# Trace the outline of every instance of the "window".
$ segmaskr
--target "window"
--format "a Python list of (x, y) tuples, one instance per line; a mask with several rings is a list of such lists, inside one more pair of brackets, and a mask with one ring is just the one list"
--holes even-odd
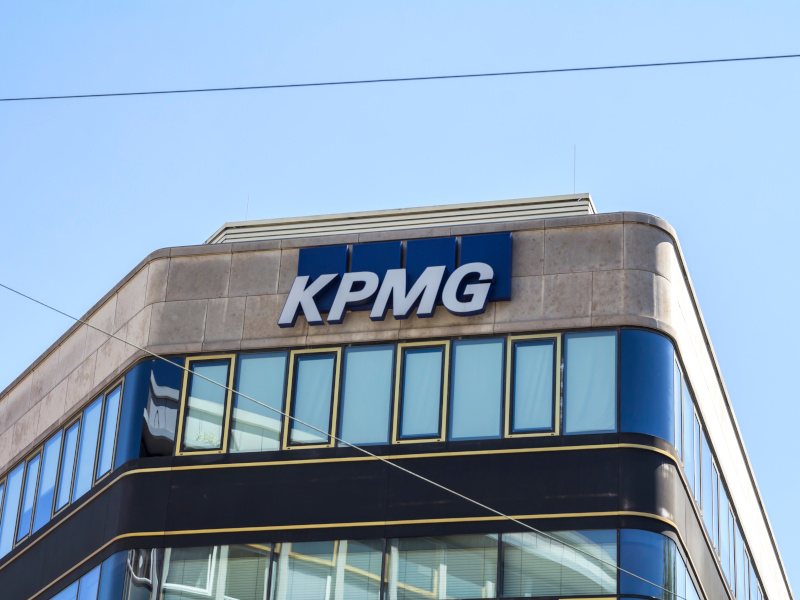
[(730, 509), (727, 494), (723, 486), (720, 486), (720, 492), (719, 496), (720, 502), (719, 510), (720, 520), (719, 532), (720, 536), (719, 549), (720, 560), (726, 580), (730, 586), (732, 580), (730, 568), (731, 561), (730, 557), (731, 553), (731, 539), (729, 536), (729, 529)]
[(720, 536), (719, 529), (720, 502), (719, 483), (719, 479), (718, 470), (716, 465), (712, 460), (711, 489), (711, 508), (712, 512), (711, 521), (711, 534), (712, 542), (715, 548), (719, 549)]
[(673, 361), (673, 399), (674, 421), (675, 430), (674, 431), (675, 446), (678, 457), (682, 459), (683, 455), (683, 449), (682, 402), (681, 398), (682, 382), (682, 372), (677, 360)]
[(225, 451), (227, 439), (227, 428), (230, 394), (228, 389), (232, 386), (232, 368), (233, 355), (217, 355), (187, 360), (187, 368), (184, 379), (184, 398), (179, 426), (180, 453), (217, 453)]
[(682, 386), (682, 392), (683, 414), (682, 422), (683, 426), (683, 458), (685, 474), (691, 493), (695, 494), (695, 458), (694, 431), (693, 427), (694, 419), (694, 410), (693, 399), (687, 388), (684, 380)]
[(577, 531), (555, 532), (549, 537), (534, 533), (515, 533), (503, 535), (503, 597), (515, 597), (600, 595), (616, 593), (617, 530), (599, 530), (595, 531)]
[(424, 598), (445, 599), (495, 598), (497, 593), (497, 569), (498, 541), (496, 535), (456, 535), (454, 536), (418, 538), (403, 538), (390, 541), (387, 597), (391, 600), (420, 600)]
[(398, 358), (399, 366), (397, 370), (398, 406), (395, 417), (394, 441), (439, 441), (443, 440), (442, 423), (446, 406), (447, 374), (446, 366), (449, 352), (448, 342), (422, 342), (398, 345)]
[(697, 413), (695, 411), (693, 417), (694, 456), (694, 487), (693, 485), (694, 496), (701, 507), (702, 491), (703, 457), (703, 433)]
[(72, 501), (76, 500), (90, 489), (93, 481), (93, 475), (95, 471), (95, 464), (102, 407), (102, 397), (99, 397), (83, 410), (80, 440), (78, 448), (78, 455), (75, 472), (75, 479), (72, 494)]
[(702, 511), (704, 524), (709, 534), (712, 534), (714, 517), (713, 514), (715, 502), (713, 496), (713, 464), (710, 448), (705, 433), (701, 430), (702, 477)]
[[(165, 569), (163, 588), (164, 588), (164, 600), (176, 600), (197, 595), (204, 597), (211, 597), (218, 547), (198, 547), (196, 548), (172, 548), (165, 551), (164, 561)], [(187, 596), (183, 596), (182, 592), (188, 592)]]
[(505, 344), (504, 339), (494, 339), (462, 340), (452, 342), (452, 366), (450, 404), (450, 440), (466, 439), (497, 438), (501, 436), (503, 399), (504, 359)]
[(58, 464), (61, 447), (63, 432), (59, 431), (46, 441), (43, 448), (41, 472), (32, 528), (32, 532), (36, 532), (50, 520), (53, 508), (58, 470)]
[(0, 557), (8, 553), (13, 546), (15, 539), (15, 532), (22, 489), (24, 476), (25, 463), (20, 463), (8, 474), (5, 484), (5, 496), (2, 511), (2, 519), (0, 522)]
[(101, 566), (99, 565), (87, 573), (79, 580), (79, 586), (77, 596), (77, 600), (97, 600), (98, 596), (98, 590), (100, 582), (100, 576)]
[(336, 414), (336, 399), (338, 395), (338, 373), (341, 348), (316, 350), (298, 350), (292, 352), (289, 373), (288, 412), (294, 419), (287, 418), (286, 429), (284, 435), (286, 446), (323, 447), (332, 445), (331, 431), (335, 430)]
[[(251, 544), (253, 545), (240, 545), (222, 546), (220, 556), (220, 573), (217, 580), (219, 586), (223, 580), (225, 588), (223, 597), (227, 600), (262, 600), (266, 598), (266, 588), (271, 557), (271, 545)], [(225, 571), (224, 580), (221, 576), (223, 567)]]
[(557, 400), (560, 387), (560, 371), (557, 367), (560, 350), (560, 338), (551, 336), (526, 336), (509, 338), (509, 365), (507, 369), (507, 391), (508, 401), (506, 421), (506, 435), (511, 436), (556, 432), (558, 404)]
[(67, 428), (64, 435), (64, 449), (62, 455), (59, 475), (58, 490), (56, 500), (56, 512), (69, 503), (74, 473), (76, 453), (80, 428), (80, 421), (78, 420)]
[(265, 353), (239, 355), (236, 389), (239, 393), (234, 394), (231, 440), (231, 452), (243, 452), (276, 450), (280, 448), (280, 431), (285, 388), (287, 357), (287, 352), (269, 352)]
[(565, 386), (564, 390), (565, 434), (612, 431), (616, 430), (616, 332), (587, 332), (565, 334)]
[(746, 561), (743, 537), (740, 529), (737, 523), (734, 527), (735, 551), (735, 564), (736, 580), (735, 593), (737, 600), (747, 600), (748, 589), (745, 581), (746, 571)]
[(18, 542), (26, 537), (30, 532), (37, 487), (39, 472), (41, 461), (41, 454), (37, 453), (34, 457), (30, 458), (27, 462), (23, 495), (17, 531), (16, 540)]
[(391, 415), (393, 384), (394, 347), (389, 345), (382, 346), (358, 346), (345, 349), (342, 400), (342, 420), (340, 434), (342, 440), (355, 444), (384, 444), (389, 442), (389, 426)]
[(106, 395), (103, 413), (103, 422), (101, 430), (100, 450), (97, 463), (96, 478), (99, 479), (110, 471), (113, 463), (114, 450), (116, 437), (121, 396), (121, 384)]
[[(620, 572), (620, 594), (638, 595), (665, 600), (672, 600), (679, 585), (677, 579), (680, 571), (678, 567), (680, 555), (674, 542), (665, 536), (650, 531), (623, 529), (620, 533), (620, 567), (625, 570)], [(629, 574), (634, 573), (640, 577), (635, 577)]]

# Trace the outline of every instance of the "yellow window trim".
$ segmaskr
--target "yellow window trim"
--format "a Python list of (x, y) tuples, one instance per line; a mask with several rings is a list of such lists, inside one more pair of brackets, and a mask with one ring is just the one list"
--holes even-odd
[[(289, 351), (289, 360), (285, 404), (286, 408), (283, 423), (282, 448), (290, 450), (295, 449), (303, 449), (326, 448), (334, 447), (336, 442), (335, 437), (337, 429), (342, 346), (293, 350)], [(294, 390), (295, 357), (310, 354), (334, 354), (334, 363), (333, 386), (331, 402), (330, 428), (328, 434), (328, 442), (319, 444), (290, 444), (290, 438), (293, 394)]]
[[(227, 452), (232, 399), (232, 390), (234, 383), (236, 357), (235, 353), (224, 354), (206, 355), (187, 357), (184, 367), (180, 406), (178, 418), (178, 430), (176, 434), (176, 446), (175, 455), (199, 455), (222, 454)], [(186, 414), (186, 406), (188, 399), (188, 385), (190, 374), (193, 374), (191, 364), (212, 361), (228, 360), (228, 378), (223, 411), (222, 437), (220, 448), (211, 450), (182, 450), (184, 427), (184, 421)]]
[[(412, 342), (402, 342), (397, 344), (396, 351), (395, 380), (393, 405), (392, 436), (391, 444), (401, 444), (445, 441), (445, 435), (448, 412), (450, 353), (450, 340), (436, 340), (434, 341)], [(400, 413), (404, 352), (408, 348), (436, 347), (437, 346), (443, 347), (443, 359), (442, 378), (440, 398), (440, 419), (438, 436), (426, 438), (420, 438), (400, 439)]]

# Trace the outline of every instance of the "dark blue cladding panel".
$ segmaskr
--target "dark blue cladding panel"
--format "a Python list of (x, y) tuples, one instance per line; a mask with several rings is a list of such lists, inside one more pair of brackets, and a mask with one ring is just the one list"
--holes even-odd
[(408, 240), (406, 251), (406, 265), (408, 282), (413, 283), (428, 266), (446, 266), (445, 279), (454, 271), (456, 263), (456, 238), (431, 238), (429, 239)]
[(494, 269), (494, 281), (489, 294), (488, 301), (511, 300), (511, 291), (512, 239), (510, 231), (502, 233), (467, 236), (461, 237), (461, 250), (460, 261), (461, 265), (473, 262), (483, 262), (489, 264)]
[(320, 275), (335, 273), (340, 277), (334, 280), (315, 296), (316, 303), (320, 311), (325, 312), (330, 310), (338, 287), (338, 281), (347, 270), (347, 245), (328, 246), (305, 248), (300, 248), (298, 263), (298, 276), (308, 275), (311, 281)]
[(382, 280), (387, 270), (401, 268), (401, 253), (402, 245), (400, 241), (390, 241), (388, 242), (383, 242), (356, 244), (352, 246), (351, 263), (349, 271), (354, 272), (366, 271), (376, 273)]

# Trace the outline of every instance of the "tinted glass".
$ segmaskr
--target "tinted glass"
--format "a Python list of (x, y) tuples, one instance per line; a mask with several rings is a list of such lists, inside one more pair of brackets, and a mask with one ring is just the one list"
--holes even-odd
[(238, 372), (236, 390), (242, 394), (234, 394), (231, 452), (263, 451), (280, 449), (280, 430), (282, 419), (283, 400), (285, 392), (285, 375), (288, 355), (284, 352), (267, 353), (241, 355), (238, 364)]
[(33, 533), (38, 530), (49, 521), (52, 513), (58, 469), (58, 463), (63, 432), (59, 431), (44, 444), (43, 455), (43, 460), (40, 471), (40, 478), (32, 529)]
[(503, 397), (504, 339), (492, 340), (466, 340), (453, 342), (452, 347), (450, 430), (450, 438), (457, 439), (497, 438), (501, 436), (501, 425)]
[(75, 600), (78, 592), (79, 583), (77, 580), (66, 588), (51, 598), (51, 600)]
[[(620, 533), (620, 566), (626, 571), (620, 571), (620, 594), (637, 594), (648, 597), (665, 600), (673, 600), (674, 595), (680, 586), (678, 579), (679, 572), (677, 548), (672, 540), (654, 532), (623, 529)], [(635, 573), (639, 578), (633, 576), (628, 573)]]
[(23, 483), (25, 464), (21, 463), (9, 473), (6, 480), (4, 501), (2, 509), (2, 521), (0, 521), (0, 556), (4, 556), (12, 549), (14, 542), (14, 538)]
[(511, 425), (511, 433), (554, 430), (555, 354), (556, 342), (552, 339), (513, 342)]
[(77, 596), (77, 600), (97, 600), (100, 577), (101, 566), (99, 565), (79, 579), (79, 587)]
[(496, 586), (498, 543), (496, 535), (461, 535), (457, 536), (418, 538), (405, 538), (391, 541), (388, 589), (388, 598), (396, 600), (414, 600), (425, 598), (469, 599), (496, 597)]
[(185, 421), (182, 437), (182, 449), (186, 451), (199, 450), (216, 450), (222, 448), (223, 426), (230, 362), (226, 360), (210, 360), (190, 363), (192, 372), (189, 376)]
[(340, 437), (345, 441), (357, 444), (365, 444), (388, 443), (393, 381), (394, 350), (392, 346), (370, 346), (368, 347), (353, 347), (345, 349), (342, 402), (342, 416)]
[(713, 497), (713, 486), (712, 461), (710, 449), (705, 435), (701, 433), (702, 446), (702, 450), (701, 454), (702, 458), (702, 508), (703, 518), (706, 529), (710, 535), (713, 531), (713, 507), (715, 503)]
[(612, 331), (565, 334), (565, 359), (564, 420), (566, 433), (574, 433), (612, 431), (616, 429), (616, 334)]
[(100, 453), (98, 459), (96, 477), (98, 478), (109, 472), (113, 463), (114, 446), (115, 442), (121, 395), (121, 387), (117, 387), (106, 395), (101, 434)]
[(681, 397), (682, 381), (682, 373), (677, 361), (675, 361), (673, 371), (673, 406), (675, 426), (674, 435), (674, 443), (678, 456), (682, 458), (682, 402)]
[(304, 423), (292, 421), (290, 425), (290, 444), (327, 444), (329, 439), (333, 394), (333, 384), (335, 372), (335, 354), (330, 353), (298, 355), (295, 358), (294, 381), (292, 404), (292, 415)]
[(38, 455), (28, 461), (26, 471), (23, 496), (22, 501), (17, 534), (17, 541), (21, 540), (30, 533), (31, 523), (32, 519), (41, 460), (41, 455)]
[(225, 591), (224, 598), (234, 600), (264, 600), (266, 596), (266, 587), (271, 553), (269, 544), (254, 546), (233, 545), (221, 548), (225, 560), (221, 567), (225, 569)]
[(569, 596), (615, 594), (617, 581), (616, 566), (616, 531), (575, 531), (555, 532), (549, 537), (533, 533), (503, 534), (503, 597)]
[(631, 329), (622, 329), (620, 338), (621, 350), (620, 388), (621, 414), (620, 431), (641, 433), (654, 436), (674, 444), (675, 426), (674, 422), (675, 416), (673, 384), (675, 360), (672, 343), (667, 337), (650, 331)]
[(444, 346), (435, 346), (431, 347), (407, 348), (403, 350), (402, 390), (399, 438), (438, 438), (440, 433), (442, 390), (442, 375), (444, 352)]
[(691, 490), (694, 494), (695, 462), (694, 431), (694, 411), (693, 400), (684, 381), (682, 389), (683, 417), (683, 458), (685, 474)]
[(98, 398), (83, 411), (81, 433), (78, 451), (75, 480), (72, 496), (73, 501), (80, 497), (90, 489), (93, 481), (93, 476), (95, 469), (95, 464), (102, 407), (102, 399)]
[(60, 509), (69, 503), (73, 477), (80, 424), (78, 420), (67, 429), (64, 438), (64, 446), (59, 473), (58, 489), (56, 501), (56, 510)]
[(720, 559), (725, 577), (729, 584), (732, 582), (730, 567), (731, 563), (731, 540), (729, 534), (730, 527), (728, 522), (730, 517), (729, 505), (727, 495), (722, 485), (720, 491), (720, 505), (719, 509), (720, 519), (720, 525), (719, 529), (720, 535), (719, 549)]
[(735, 548), (736, 594), (737, 600), (747, 600), (748, 589), (745, 581), (746, 573), (746, 564), (743, 538), (740, 530), (737, 524), (734, 529), (735, 543)]

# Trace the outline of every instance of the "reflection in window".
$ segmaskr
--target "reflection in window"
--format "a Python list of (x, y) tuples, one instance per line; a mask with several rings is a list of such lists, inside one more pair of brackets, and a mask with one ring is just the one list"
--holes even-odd
[(551, 534), (555, 539), (534, 533), (504, 534), (503, 539), (503, 564), (504, 580), (502, 597), (520, 597), (610, 594), (616, 593), (616, 546), (617, 532), (613, 530), (579, 531), (557, 532)]
[(693, 425), (694, 423), (694, 413), (693, 400), (688, 390), (684, 380), (682, 388), (683, 416), (682, 422), (683, 432), (683, 457), (685, 474), (692, 494), (695, 494), (695, 456), (694, 433)]
[(33, 521), (32, 531), (36, 532), (49, 521), (53, 508), (58, 468), (58, 463), (63, 432), (59, 431), (44, 443), (43, 456), (41, 472)]
[(101, 567), (99, 565), (79, 579), (79, 587), (77, 596), (77, 600), (97, 600), (98, 596), (98, 591), (100, 580), (100, 575)]
[(674, 444), (678, 457), (682, 458), (683, 454), (682, 429), (682, 404), (681, 400), (682, 378), (682, 371), (676, 359), (673, 363), (673, 399), (674, 421)]
[(616, 429), (616, 334), (612, 332), (589, 332), (565, 334), (565, 387), (564, 391), (565, 433), (581, 433), (611, 431)]
[(164, 561), (164, 600), (181, 600), (185, 598), (193, 598), (195, 593), (208, 597), (213, 593), (212, 586), (217, 557), (218, 547), (200, 547), (196, 548), (173, 548), (166, 551)]
[(224, 420), (227, 395), (227, 390), (230, 361), (226, 359), (189, 362), (190, 372), (189, 376), (184, 427), (182, 437), (182, 451), (210, 451), (222, 449)]
[(501, 437), (502, 397), (503, 393), (504, 339), (499, 339), (454, 341), (452, 347), (451, 416), (450, 439), (472, 439)]
[(16, 539), (18, 541), (27, 536), (30, 531), (40, 466), (41, 460), (41, 454), (38, 454), (29, 460), (27, 464), (21, 508)]
[(73, 501), (80, 497), (91, 488), (95, 466), (95, 462), (102, 407), (102, 398), (97, 398), (83, 411), (81, 432), (72, 498)]
[(356, 444), (365, 444), (388, 443), (391, 408), (393, 376), (394, 350), (392, 346), (363, 346), (346, 348), (344, 356), (341, 429), (340, 437), (345, 441)]
[(434, 346), (415, 346), (402, 348), (402, 357), (400, 412), (398, 437), (403, 439), (424, 438), (438, 438), (441, 434), (441, 417), (443, 382), (443, 373), (445, 345)]
[(302, 444), (328, 444), (330, 437), (334, 391), (334, 381), (336, 366), (336, 352), (322, 352), (320, 353), (297, 354), (294, 358), (294, 370), (292, 386), (291, 413), (295, 419), (290, 422), (289, 445)]
[(459, 535), (455, 536), (419, 538), (403, 538), (390, 541), (388, 576), (388, 600), (420, 600), (425, 598), (446, 599), (496, 598), (498, 541), (496, 535)]
[(510, 433), (516, 433), (542, 431), (550, 431), (554, 430), (555, 380), (555, 365), (556, 339), (535, 339), (512, 342), (512, 376), (511, 397)]
[(121, 394), (121, 386), (118, 386), (106, 395), (100, 444), (100, 449), (97, 466), (96, 478), (100, 478), (110, 471), (113, 461), (114, 450)]
[(220, 553), (221, 569), (225, 569), (225, 588), (224, 599), (229, 600), (263, 600), (266, 596), (266, 587), (269, 573), (270, 551), (270, 545), (254, 545), (223, 546)]
[(701, 505), (703, 519), (706, 529), (710, 535), (713, 531), (713, 512), (715, 502), (713, 498), (712, 479), (712, 458), (706, 435), (701, 430), (701, 444), (702, 450), (701, 454), (702, 464), (702, 507)]
[(0, 556), (3, 556), (9, 552), (13, 545), (24, 475), (25, 464), (21, 463), (8, 474), (5, 484), (5, 496), (2, 509), (2, 519), (0, 522)]
[(287, 358), (286, 352), (270, 352), (265, 353), (241, 355), (238, 364), (238, 375), (236, 388), (241, 394), (234, 394), (231, 440), (231, 452), (267, 451), (280, 449), (280, 427), (282, 419), (281, 413), (285, 391), (285, 377)]
[(56, 511), (59, 510), (69, 503), (72, 486), (80, 425), (80, 421), (75, 421), (66, 431), (64, 435), (64, 446), (59, 473), (58, 489), (56, 503)]

